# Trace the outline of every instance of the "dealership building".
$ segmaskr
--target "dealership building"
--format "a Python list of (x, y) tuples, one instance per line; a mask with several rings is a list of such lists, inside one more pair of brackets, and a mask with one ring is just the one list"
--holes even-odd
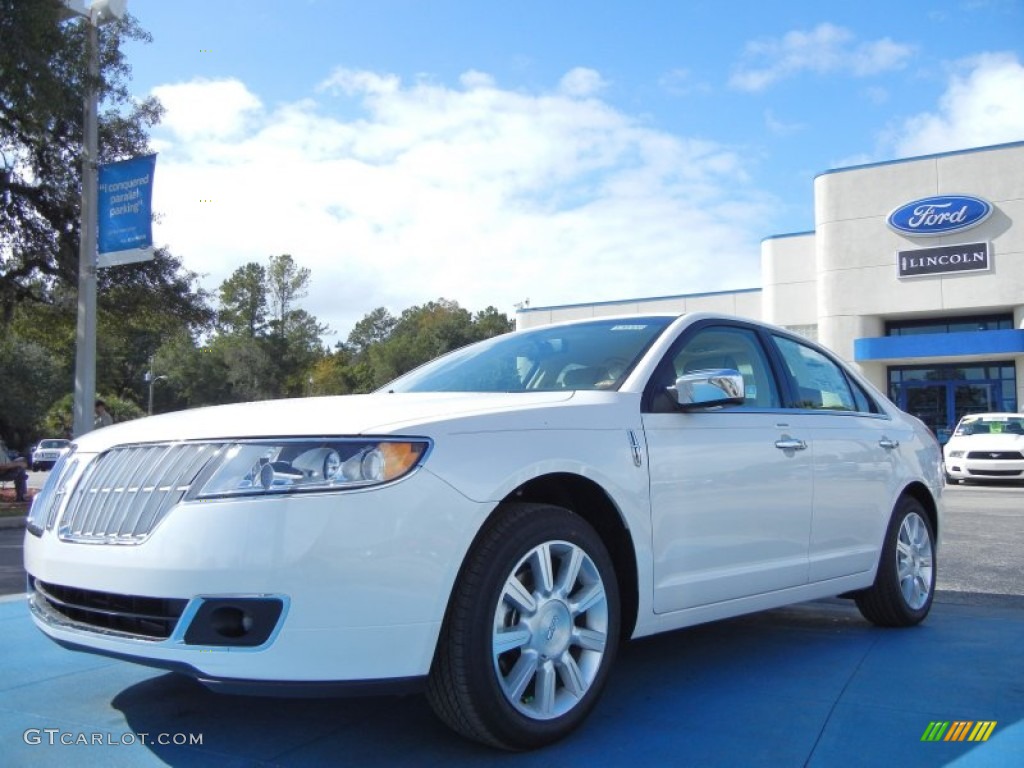
[(1024, 142), (1007, 144), (832, 170), (814, 179), (814, 231), (766, 237), (761, 246), (762, 286), (745, 290), (682, 295), (549, 307), (527, 307), (517, 311), (517, 327), (526, 328), (571, 319), (617, 314), (712, 311), (759, 319), (797, 331), (826, 345), (859, 369), (902, 408), (920, 417), (942, 436), (964, 413), (1024, 410)]

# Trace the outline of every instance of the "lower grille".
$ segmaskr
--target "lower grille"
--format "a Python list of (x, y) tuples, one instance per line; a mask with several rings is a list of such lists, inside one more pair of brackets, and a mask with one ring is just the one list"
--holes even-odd
[(973, 476), (990, 477), (1018, 477), (1022, 475), (1021, 470), (990, 470), (968, 469), (968, 473)]
[(173, 632), (188, 602), (184, 599), (144, 597), (95, 591), (46, 583), (31, 577), (30, 582), (36, 600), (53, 612), (73, 623), (100, 631), (132, 636), (143, 639), (160, 640), (168, 638)]
[(970, 459), (989, 460), (1013, 460), (1017, 461), (1024, 459), (1024, 455), (1019, 451), (972, 451), (967, 453), (966, 458)]

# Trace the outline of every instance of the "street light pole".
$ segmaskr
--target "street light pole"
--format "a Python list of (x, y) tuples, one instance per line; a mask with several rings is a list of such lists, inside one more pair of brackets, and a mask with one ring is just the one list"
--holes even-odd
[(150, 371), (146, 374), (146, 379), (148, 383), (148, 415), (153, 416), (154, 386), (157, 380), (165, 380), (169, 377), (162, 375), (154, 377), (152, 371), (152, 365)]
[(88, 71), (85, 87), (83, 150), (82, 159), (82, 196), (80, 216), (80, 244), (77, 312), (75, 381), (73, 418), (73, 430), (76, 437), (86, 434), (93, 429), (96, 380), (96, 335), (97, 269), (96, 262), (98, 218), (97, 209), (98, 133), (98, 97), (97, 88), (99, 76), (98, 28), (101, 23), (124, 17), (126, 0), (97, 0), (87, 10), (81, 0), (63, 0), (69, 14), (83, 17), (85, 21)]
[(86, 38), (88, 61), (88, 81), (86, 85), (84, 120), (84, 141), (82, 163), (82, 199), (80, 217), (80, 245), (77, 314), (75, 387), (74, 402), (74, 435), (78, 437), (90, 431), (94, 424), (93, 403), (95, 396), (96, 361), (96, 244), (98, 220), (97, 216), (98, 104), (96, 86), (99, 74), (98, 51), (98, 27), (90, 16), (86, 16)]

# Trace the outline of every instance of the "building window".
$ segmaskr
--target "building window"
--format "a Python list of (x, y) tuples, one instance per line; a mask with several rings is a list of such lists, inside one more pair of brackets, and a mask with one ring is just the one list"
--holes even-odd
[(1017, 412), (1015, 366), (1013, 362), (993, 361), (935, 366), (893, 366), (888, 369), (889, 397), (902, 409), (922, 419), (935, 433), (942, 443), (949, 436), (959, 419), (968, 414), (990, 412)]
[(1010, 330), (1014, 329), (1012, 312), (1004, 314), (907, 321), (890, 321), (886, 323), (886, 336), (897, 336), (1003, 330)]
[(782, 326), (786, 329), (798, 334), (807, 339), (814, 341), (818, 341), (818, 328), (817, 324), (812, 324), (808, 325), (796, 325)]

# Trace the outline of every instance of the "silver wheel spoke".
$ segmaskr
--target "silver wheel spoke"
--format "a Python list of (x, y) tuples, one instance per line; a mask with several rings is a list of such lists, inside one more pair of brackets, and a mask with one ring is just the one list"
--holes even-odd
[(562, 573), (559, 580), (558, 591), (564, 598), (568, 598), (570, 595), (578, 577), (583, 563), (584, 554), (579, 548), (574, 547), (571, 552), (568, 561), (564, 564)]
[(536, 549), (533, 566), (533, 573), (538, 591), (545, 595), (550, 595), (554, 588), (554, 577), (550, 543)]
[(503, 630), (495, 632), (493, 639), (493, 649), (496, 656), (526, 645), (530, 642), (532, 634), (529, 630), (518, 628)]
[(578, 616), (585, 613), (593, 607), (604, 600), (605, 596), (604, 588), (602, 582), (595, 582), (587, 587), (583, 592), (575, 596), (573, 600), (570, 604), (570, 608), (574, 616)]
[(506, 695), (511, 702), (519, 702), (525, 690), (538, 671), (538, 660), (535, 654), (529, 653), (523, 653), (507, 677), (503, 680), (503, 685)]
[(585, 693), (588, 685), (583, 678), (582, 672), (571, 654), (567, 651), (560, 656), (558, 663), (558, 668), (559, 676), (565, 689), (577, 699), (581, 698)]
[(911, 545), (905, 541), (901, 538), (897, 543), (897, 549), (900, 555), (906, 557), (910, 557), (913, 551)]
[(580, 628), (574, 632), (573, 639), (576, 646), (584, 650), (604, 652), (607, 637), (605, 633), (590, 629)]
[(537, 670), (534, 694), (537, 708), (543, 717), (550, 717), (554, 714), (556, 686), (557, 678), (553, 662), (549, 660), (540, 666)]
[(536, 612), (537, 606), (536, 600), (526, 589), (516, 576), (515, 574), (511, 574), (506, 582), (504, 593), (504, 597), (516, 607), (524, 614), (528, 615), (532, 615)]

